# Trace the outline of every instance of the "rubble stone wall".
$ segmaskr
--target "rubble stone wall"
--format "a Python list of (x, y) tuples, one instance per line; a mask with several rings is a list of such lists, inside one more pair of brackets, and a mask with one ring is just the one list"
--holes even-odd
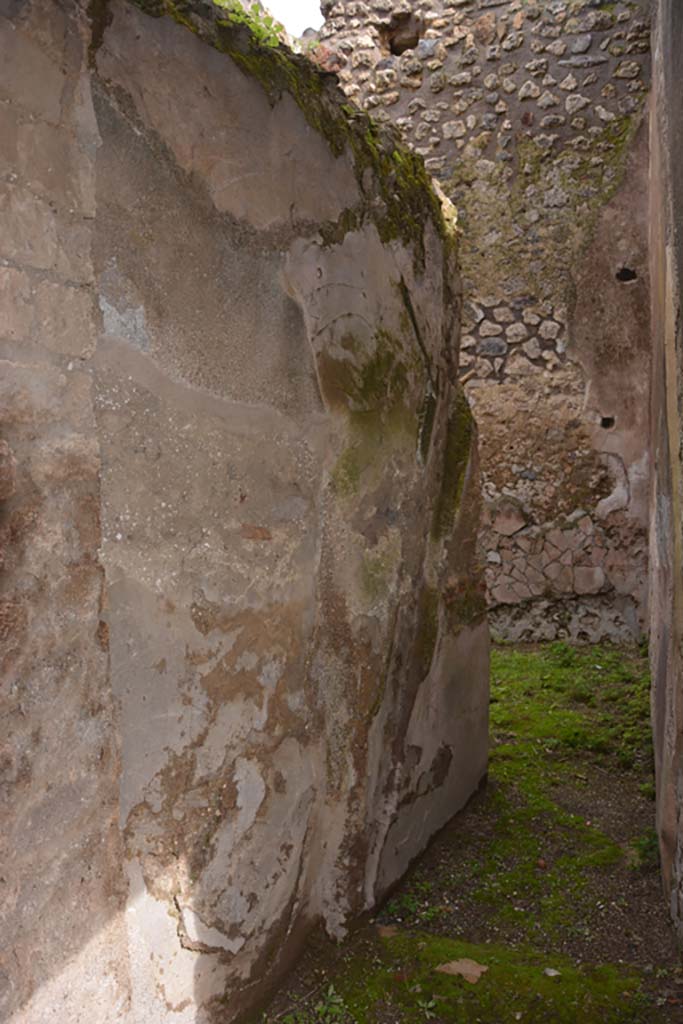
[(324, 67), (337, 72), (347, 93), (378, 119), (396, 123), (457, 207), (460, 228), (465, 310), (460, 373), (479, 422), (486, 511), (481, 537), (493, 632), (506, 639), (632, 639), (641, 636), (646, 623), (649, 336), (647, 233), (648, 134), (642, 123), (649, 72), (648, 0), (418, 0), (325, 0), (326, 21), (312, 54)]
[(72, 1024), (197, 1024), (228, 1019), (263, 995), (318, 920), (335, 936), (377, 899), (480, 784), (487, 761), (488, 636), (475, 552), (480, 500), (475, 430), (458, 378), (460, 287), (452, 235), (421, 163), (362, 115), (348, 118), (340, 90), (302, 59), (258, 42), (209, 2), (0, 0), (0, 436), (2, 803), (1, 1018), (19, 1024), (64, 1020)]

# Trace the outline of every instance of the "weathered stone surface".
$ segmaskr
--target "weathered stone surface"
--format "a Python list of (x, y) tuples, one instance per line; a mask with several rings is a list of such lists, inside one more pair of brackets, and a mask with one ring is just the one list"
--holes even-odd
[(2, 1019), (17, 1024), (61, 1019), (78, 1024), (194, 1024), (231, 1019), (284, 970), (316, 921), (335, 936), (378, 899), (475, 789), (487, 768), (487, 640), (483, 583), (476, 564), (479, 487), (475, 429), (458, 380), (460, 287), (453, 240), (420, 161), (360, 115), (348, 121), (341, 92), (302, 59), (258, 48), (247, 31), (217, 24), (213, 4), (185, 4), (183, 18), (151, 17), (127, 0), (91, 5), (25, 0), (0, 19), (0, 83), (5, 191), (0, 202), (0, 408), (2, 716), (6, 728), (2, 766), (3, 952)]
[(9, 446), (7, 442), (3, 440), (0, 443), (0, 501), (6, 501), (14, 495), (16, 488), (16, 462)]
[(527, 523), (527, 518), (517, 503), (509, 500), (503, 500), (494, 511), (492, 515), (493, 522), (492, 524), (495, 531), (502, 536), (508, 537), (516, 533), (524, 527)]
[[(592, 241), (573, 270), (578, 294), (571, 322), (575, 356), (591, 383), (585, 405), (586, 416), (593, 421), (592, 445), (602, 456), (611, 481), (611, 491), (596, 504), (595, 515), (620, 543), (609, 544), (608, 575), (617, 592), (633, 598), (642, 622), (647, 605), (647, 579), (646, 540), (650, 465), (649, 444), (649, 397), (651, 346), (649, 315), (650, 292), (648, 268), (648, 212), (643, 202), (634, 203), (633, 197), (648, 195), (648, 146), (645, 132), (642, 128), (627, 156), (625, 171), (628, 187), (621, 187), (598, 216)], [(619, 562), (628, 566), (628, 587), (621, 586)], [(620, 279), (619, 271), (626, 265), (635, 278), (627, 284)]]
[(581, 595), (598, 593), (603, 587), (605, 583), (605, 575), (603, 570), (598, 566), (577, 566), (574, 571), (574, 586), (577, 594)]
[(0, 267), (0, 337), (18, 340), (27, 337), (31, 334), (34, 315), (32, 300), (31, 280), (26, 272), (10, 267)]
[(58, 353), (84, 358), (92, 354), (95, 346), (95, 333), (93, 299), (89, 290), (42, 281), (37, 287), (35, 296), (36, 332), (39, 340), (46, 348)]
[(683, 765), (683, 735), (681, 709), (683, 696), (682, 627), (683, 594), (681, 552), (683, 517), (681, 506), (681, 439), (683, 432), (680, 415), (683, 374), (683, 322), (681, 316), (683, 289), (683, 241), (680, 228), (683, 209), (683, 95), (679, 86), (683, 69), (683, 8), (673, 0), (658, 0), (655, 36), (655, 68), (651, 130), (650, 204), (650, 268), (652, 284), (653, 373), (651, 399), (652, 459), (653, 472), (650, 496), (650, 650), (653, 685), (652, 703), (657, 787), (657, 816), (664, 889), (679, 936), (683, 937), (683, 832), (681, 828), (682, 800), (680, 782)]
[(54, 213), (47, 202), (37, 197), (27, 189), (13, 184), (3, 185), (0, 191), (0, 256), (22, 265), (45, 270), (52, 270), (56, 264), (59, 248)]

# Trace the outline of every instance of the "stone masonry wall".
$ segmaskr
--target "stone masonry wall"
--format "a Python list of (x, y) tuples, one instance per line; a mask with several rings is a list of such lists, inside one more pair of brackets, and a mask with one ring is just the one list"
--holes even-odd
[(347, 93), (379, 120), (396, 122), (458, 209), (466, 302), (460, 373), (479, 421), (486, 512), (481, 539), (493, 632), (508, 639), (631, 639), (641, 636), (646, 616), (649, 334), (647, 247), (647, 135), (641, 124), (649, 71), (648, 0), (418, 0), (325, 0), (326, 21), (312, 54), (324, 67), (337, 72)]
[(260, 998), (295, 956), (316, 921), (340, 936), (353, 916), (372, 906), (479, 785), (487, 763), (488, 645), (482, 582), (476, 568), (479, 486), (475, 428), (457, 376), (461, 291), (452, 234), (421, 162), (360, 114), (348, 117), (344, 95), (304, 59), (259, 43), (210, 2), (0, 0), (0, 706), (3, 723), (0, 944), (0, 1018), (9, 1024), (204, 1024), (228, 1020)]

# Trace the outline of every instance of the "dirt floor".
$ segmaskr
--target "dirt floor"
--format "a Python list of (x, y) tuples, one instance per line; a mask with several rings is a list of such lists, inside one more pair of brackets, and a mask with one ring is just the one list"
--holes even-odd
[(253, 1019), (263, 1024), (417, 1024), (423, 1022), (603, 1024), (683, 1023), (683, 973), (660, 888), (655, 835), (647, 663), (643, 651), (603, 647), (574, 648), (562, 643), (535, 647), (497, 648), (492, 657), (491, 758), (488, 784), (444, 830), (378, 912), (340, 946), (314, 936), (298, 968), (267, 1009)]

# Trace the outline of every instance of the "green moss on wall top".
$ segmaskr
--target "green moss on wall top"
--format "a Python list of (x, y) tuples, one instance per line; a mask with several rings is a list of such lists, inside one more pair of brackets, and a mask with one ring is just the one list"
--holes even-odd
[[(419, 263), (424, 261), (424, 226), (430, 220), (446, 245), (455, 245), (453, 227), (443, 216), (441, 205), (421, 158), (404, 147), (393, 129), (379, 126), (365, 113), (349, 104), (332, 76), (323, 72), (306, 57), (295, 53), (279, 42), (243, 9), (213, 5), (206, 0), (129, 0), (146, 13), (153, 16), (168, 15), (198, 34), (214, 48), (229, 55), (242, 71), (257, 81), (274, 104), (285, 94), (289, 94), (297, 104), (308, 122), (327, 142), (336, 158), (346, 153), (351, 157), (363, 199), (363, 218), (374, 222), (383, 241), (400, 240), (414, 247)], [(347, 211), (345, 229), (357, 225), (357, 218)]]
[(215, 4), (225, 10), (229, 19), (234, 23), (248, 26), (253, 35), (261, 44), (269, 46), (276, 46), (284, 40), (285, 34), (284, 26), (278, 22), (270, 15), (259, 8), (258, 4), (250, 4), (246, 7), (238, 0), (212, 0)]

